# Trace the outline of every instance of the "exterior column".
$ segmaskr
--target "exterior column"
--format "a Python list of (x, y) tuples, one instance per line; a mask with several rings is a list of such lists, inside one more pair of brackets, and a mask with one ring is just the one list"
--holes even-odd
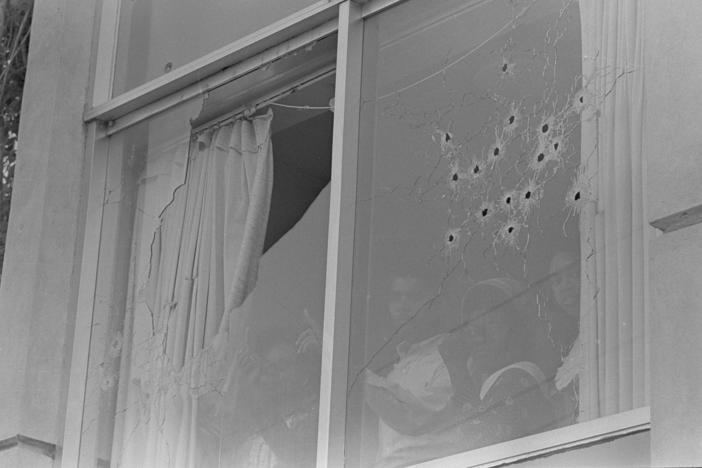
[(84, 223), (88, 167), (84, 158), (85, 132), (82, 116), (88, 94), (96, 2), (92, 0), (35, 0), (27, 76), (25, 83), (13, 196), (2, 279), (0, 283), (0, 400), (3, 409), (0, 421), (0, 466), (51, 466), (56, 452), (52, 447), (60, 447), (63, 431)]

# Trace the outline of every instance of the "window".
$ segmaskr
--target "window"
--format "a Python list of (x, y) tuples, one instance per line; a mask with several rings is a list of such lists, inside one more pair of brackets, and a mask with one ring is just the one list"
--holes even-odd
[[(316, 458), (320, 466), (404, 466), (425, 462), (448, 463), (444, 457), (556, 432), (647, 405), (645, 271), (640, 260), (645, 250), (637, 142), (641, 112), (636, 43), (598, 29), (598, 24), (636, 24), (636, 11), (613, 12), (603, 5), (564, 0), (379, 1), (340, 3), (336, 25), (327, 29), (327, 16), (290, 21), (298, 36), (274, 30), (245, 37), (248, 46), (208, 62), (202, 53), (237, 37), (216, 33), (184, 52), (198, 82), (150, 81), (152, 89), (110, 101), (88, 111), (94, 151), (87, 231), (71, 393), (81, 407), (68, 410), (80, 431), (67, 433), (64, 463), (85, 466), (311, 466)], [(156, 76), (146, 72), (119, 42), (113, 88), (119, 93)], [(144, 28), (154, 48), (169, 38), (156, 27), (158, 14)], [(122, 5), (119, 41), (135, 10), (149, 5)], [(133, 73), (143, 76), (130, 84), (120, 79)]]
[(577, 382), (561, 380), (558, 370), (574, 348), (580, 322), (580, 209), (591, 201), (584, 176), (577, 175), (580, 167), (581, 69), (578, 4), (507, 2), (442, 2), (439, 9), (416, 0), (367, 21), (364, 35), (363, 94), (361, 167), (355, 259), (356, 296), (353, 311), (357, 364), (349, 369), (349, 393), (358, 395), (356, 408), (349, 408), (348, 435), (359, 447), (359, 465), (402, 466), (571, 424), (578, 419)]
[(596, 237), (608, 230), (597, 218), (612, 216), (595, 189), (618, 157), (592, 141), (591, 126), (611, 110), (608, 95), (631, 70), (626, 66), (583, 67), (580, 9), (577, 2), (408, 2), (366, 21), (364, 35), (362, 99), (357, 202), (346, 440), (348, 466), (404, 466), (544, 432), (636, 407), (645, 401), (645, 373), (634, 361), (643, 360), (645, 314), (628, 310), (627, 301), (604, 303), (598, 295), (627, 294), (625, 285), (602, 286), (603, 277), (618, 276), (608, 269), (607, 256), (627, 250), (630, 239), (609, 235), (604, 244)]
[[(106, 147), (106, 180), (87, 381), (80, 461), (89, 466), (240, 466), (313, 465), (315, 461), (329, 197), (334, 59), (337, 38), (332, 34), (244, 77), (101, 140)], [(236, 115), (229, 114), (243, 104), (247, 108)]]
[(113, 94), (118, 95), (163, 75), (217, 49), (314, 4), (317, 0), (267, 0), (211, 1), (196, 3), (185, 0), (170, 1), (149, 0), (145, 1), (120, 1), (117, 49)]

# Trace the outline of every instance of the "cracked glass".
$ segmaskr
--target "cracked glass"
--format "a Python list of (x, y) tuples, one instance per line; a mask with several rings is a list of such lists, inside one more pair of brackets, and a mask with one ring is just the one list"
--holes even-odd
[(287, 80), (297, 83), (313, 68), (334, 59), (335, 41), (333, 37), (291, 55), (242, 79), (112, 136), (107, 140), (107, 175), (95, 305), (91, 328), (90, 357), (81, 442), (81, 462), (89, 466), (122, 467), (234, 467), (313, 466), (316, 455), (318, 406), (331, 162), (333, 74), (318, 74), (261, 108), (249, 107), (232, 118), (226, 113), (269, 94)]
[[(644, 317), (625, 314), (625, 306), (605, 314), (600, 287), (604, 274), (591, 266), (606, 253), (598, 247), (599, 218), (607, 209), (598, 198), (597, 183), (603, 183), (595, 161), (603, 152), (595, 138), (583, 145), (584, 125), (601, 125), (602, 112), (608, 112), (613, 89), (631, 69), (589, 67), (586, 75), (582, 65), (596, 61), (597, 55), (582, 57), (580, 5), (575, 1), (411, 1), (367, 20), (364, 32), (360, 138), (346, 438), (348, 466), (404, 466), (551, 430), (643, 404), (620, 385), (620, 374), (635, 375), (632, 362), (644, 359), (625, 349), (643, 338)], [(613, 249), (630, 241), (624, 235), (606, 240)], [(620, 341), (605, 335), (622, 332)], [(618, 396), (602, 389), (617, 387)], [(613, 367), (605, 363), (607, 359), (619, 360)], [(591, 85), (598, 80), (606, 85), (598, 88)]]

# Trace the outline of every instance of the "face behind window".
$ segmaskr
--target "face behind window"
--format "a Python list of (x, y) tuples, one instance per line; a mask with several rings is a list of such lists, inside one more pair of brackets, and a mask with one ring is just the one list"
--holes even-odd
[(398, 326), (409, 320), (422, 307), (423, 299), (419, 279), (411, 277), (397, 277), (392, 281), (388, 306), (390, 317), (394, 325)]
[(570, 315), (577, 315), (579, 309), (580, 297), (580, 284), (579, 265), (576, 261), (574, 255), (564, 252), (559, 252), (554, 257), (551, 263), (550, 271), (553, 275), (550, 282), (552, 294), (556, 304)]

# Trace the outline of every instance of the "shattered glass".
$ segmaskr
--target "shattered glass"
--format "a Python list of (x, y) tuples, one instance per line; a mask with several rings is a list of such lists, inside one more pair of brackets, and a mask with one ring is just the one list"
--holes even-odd
[[(580, 11), (578, 1), (501, 0), (472, 2), (449, 0), (428, 3), (415, 0), (365, 21), (359, 173), (346, 437), (348, 466), (402, 466), (562, 427), (602, 415), (580, 403), (581, 384), (595, 385), (592, 375), (583, 375), (586, 364), (579, 331), (583, 322), (596, 315), (597, 286), (584, 262), (595, 256), (590, 214), (596, 212), (596, 143), (592, 154), (581, 153), (581, 124), (596, 119), (611, 90), (594, 92), (582, 70)], [(601, 69), (594, 72), (612, 84), (628, 70)], [(600, 350), (615, 356), (617, 350)]]
[[(629, 192), (625, 153), (602, 128), (614, 111), (628, 115), (615, 88), (635, 75), (629, 67), (599, 67), (600, 53), (583, 55), (580, 6), (576, 0), (409, 0), (365, 20), (348, 377), (345, 452), (348, 466), (403, 466), (551, 430), (645, 405), (644, 348), (645, 314), (624, 298), (645, 274), (630, 275), (633, 228), (617, 224), (632, 204), (617, 191)], [(329, 74), (336, 57), (335, 35), (302, 48), (239, 79), (107, 139), (106, 178), (94, 311), (90, 328), (91, 344), (80, 459), (99, 466), (298, 467), (315, 463), (331, 161), (334, 80)], [(260, 263), (242, 284), (229, 280), (239, 248), (219, 250), (211, 259), (222, 272), (196, 268), (168, 282), (153, 279), (179, 262), (197, 263), (212, 245), (196, 240), (186, 248), (171, 248), (168, 239), (191, 236), (192, 220), (204, 212), (218, 227), (223, 219), (244, 220), (254, 204), (268, 216), (265, 231), (254, 236)], [(272, 140), (272, 191), (264, 203), (242, 188), (258, 178), (258, 162), (271, 156), (263, 149)], [(256, 153), (236, 176), (215, 169), (196, 181), (210, 154), (226, 160)], [(250, 105), (286, 85), (295, 90), (262, 110)], [(236, 245), (239, 234), (216, 230), (210, 244)], [(255, 144), (232, 143), (234, 130), (250, 135)], [(188, 310), (190, 300), (209, 312), (204, 315)], [(230, 296), (244, 298), (228, 308)]]
[[(109, 137), (107, 144), (107, 176), (95, 304), (90, 332), (91, 344), (80, 459), (89, 466), (132, 467), (240, 467), (311, 466), (315, 460), (329, 200), (332, 113), (327, 109), (334, 90), (334, 76), (324, 76), (282, 98), (271, 108), (253, 109), (241, 118), (226, 118), (226, 110), (266, 94), (285, 80), (299, 78), (276, 70), (291, 60), (301, 77), (313, 67), (327, 62), (336, 43), (333, 36), (237, 82)], [(297, 110), (300, 104), (310, 105), (312, 109)]]

